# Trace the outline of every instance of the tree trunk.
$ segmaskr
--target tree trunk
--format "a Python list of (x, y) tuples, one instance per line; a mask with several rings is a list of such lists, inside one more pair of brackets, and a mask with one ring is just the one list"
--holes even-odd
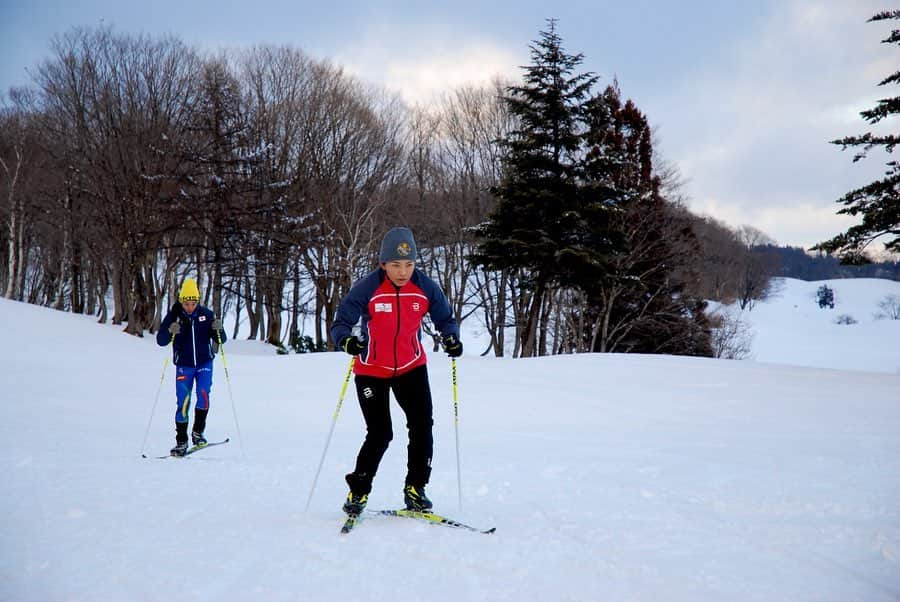
[(250, 279), (249, 276), (245, 276), (244, 282), (245, 286), (246, 311), (247, 313), (250, 331), (248, 336), (248, 340), (255, 340), (257, 335), (259, 324), (259, 320), (254, 309), (254, 302), (255, 300)]
[(505, 330), (507, 319), (507, 288), (509, 284), (509, 275), (505, 270), (501, 275), (497, 298), (497, 318), (496, 322), (497, 324), (495, 340), (495, 353), (496, 357), (504, 357), (505, 351)]
[(9, 179), (8, 190), (8, 204), (10, 213), (8, 227), (9, 238), (8, 243), (8, 274), (9, 278), (5, 298), (13, 299), (16, 294), (16, 283), (19, 281), (17, 277), (23, 260), (21, 253), (22, 247), (21, 243), (22, 229), (20, 222), (21, 205), (18, 201), (15, 193), (22, 162), (22, 156), (20, 148), (16, 146), (16, 162), (12, 169), (4, 162), (0, 162)]
[(591, 350), (597, 349), (598, 336), (600, 345), (598, 352), (605, 353), (609, 351), (610, 335), (610, 323), (613, 306), (619, 293), (618, 289), (615, 287), (605, 294), (601, 295), (602, 307), (600, 316), (595, 326), (592, 339)]
[(17, 244), (18, 238), (18, 212), (12, 204), (14, 200), (10, 199), (10, 215), (8, 225), (8, 259), (7, 263), (8, 279), (7, 285), (4, 297), (8, 299), (14, 299), (16, 295), (16, 285), (18, 281), (19, 257), (18, 253), (19, 245)]
[(100, 308), (100, 314), (98, 322), (104, 325), (108, 320), (108, 309), (106, 301), (107, 292), (109, 289), (109, 278), (107, 268), (101, 265), (102, 266), (98, 266), (98, 297)]
[(545, 293), (545, 283), (542, 278), (538, 283), (531, 300), (523, 333), (524, 339), (522, 350), (521, 357), (535, 357), (537, 352), (537, 333), (540, 314), (543, 304)]
[(63, 217), (61, 227), (63, 239), (62, 246), (62, 254), (60, 258), (59, 269), (59, 277), (57, 283), (56, 297), (53, 305), (55, 309), (62, 310), (65, 308), (66, 294), (66, 285), (70, 282), (71, 270), (71, 249), (72, 245), (71, 226), (72, 222), (71, 211), (71, 198), (67, 189), (63, 196), (62, 205), (62, 211)]
[(132, 285), (126, 293), (128, 304), (128, 324), (124, 332), (143, 337), (143, 328), (151, 322), (150, 314), (148, 307), (151, 301), (152, 293), (148, 290), (147, 281), (141, 265), (135, 259), (129, 264), (133, 266), (132, 275)]
[(294, 332), (299, 333), (299, 305), (300, 301), (299, 268), (299, 263), (295, 262), (293, 269), (293, 286), (292, 297), (291, 318), (289, 330), (288, 342), (290, 343), (290, 337)]
[(115, 258), (113, 262), (112, 287), (113, 293), (113, 312), (112, 325), (120, 325), (124, 319), (123, 308), (125, 304), (123, 286), (123, 271), (121, 258)]
[(74, 313), (84, 313), (84, 304), (83, 275), (81, 265), (81, 249), (79, 244), (73, 244), (72, 248), (71, 269), (71, 297), (70, 295), (71, 311)]
[(216, 243), (214, 247), (214, 259), (212, 280), (211, 284), (212, 292), (212, 309), (215, 315), (221, 318), (223, 314), (222, 297), (223, 276), (222, 271), (222, 252), (221, 245)]
[(549, 325), (550, 316), (552, 315), (553, 294), (545, 294), (545, 299), (542, 304), (539, 325), (539, 333), (538, 356), (547, 356), (547, 348)]
[(281, 313), (281, 295), (276, 296), (273, 291), (268, 291), (264, 305), (267, 318), (266, 342), (277, 347), (282, 345), (281, 334), (281, 326), (282, 322)]
[(235, 320), (234, 327), (232, 335), (231, 340), (236, 340), (239, 334), (240, 318), (242, 307), (243, 296), (240, 293), (235, 296), (236, 299), (235, 304)]

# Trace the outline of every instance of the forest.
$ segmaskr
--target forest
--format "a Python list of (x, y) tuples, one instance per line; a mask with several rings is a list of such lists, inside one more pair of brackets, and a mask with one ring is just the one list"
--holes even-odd
[(265, 45), (206, 55), (177, 37), (124, 34), (107, 27), (75, 28), (57, 36), (27, 87), (8, 90), (0, 106), (0, 292), (4, 297), (97, 317), (139, 337), (155, 331), (185, 277), (198, 279), (205, 304), (225, 319), (230, 334), (301, 352), (335, 348), (327, 335), (337, 306), (355, 280), (377, 267), (377, 249), (384, 231), (399, 224), (413, 228), (421, 252), (417, 266), (442, 285), (460, 322), (472, 320), (491, 335), (491, 346), (478, 352), (521, 357), (583, 351), (713, 354), (705, 301), (739, 302), (743, 308), (764, 297), (778, 264), (758, 247), (774, 242), (750, 226), (733, 227), (687, 210), (678, 169), (655, 155), (651, 120), (617, 85), (580, 70), (581, 55), (567, 53), (553, 20), (530, 44), (531, 60), (519, 80), (448, 90), (435, 105), (415, 106), (295, 47)]

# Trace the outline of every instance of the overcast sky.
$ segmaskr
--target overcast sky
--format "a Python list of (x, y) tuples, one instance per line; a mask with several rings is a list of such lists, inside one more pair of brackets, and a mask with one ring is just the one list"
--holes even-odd
[(0, 90), (30, 83), (29, 73), (49, 52), (51, 36), (78, 25), (112, 24), (117, 32), (160, 34), (171, 33), (202, 49), (240, 48), (260, 43), (289, 44), (340, 65), (362, 79), (383, 85), (412, 102), (425, 102), (452, 86), (486, 81), (496, 74), (517, 78), (529, 58), (528, 45), (553, 16), (568, 52), (585, 54), (583, 68), (600, 76), (602, 86), (617, 78), (623, 95), (633, 99), (657, 131), (657, 154), (680, 168), (690, 206), (695, 212), (712, 215), (733, 226), (753, 225), (783, 244), (808, 247), (845, 229), (854, 220), (837, 216), (836, 198), (881, 176), (887, 158), (880, 152), (857, 164), (829, 140), (870, 130), (857, 113), (898, 92), (875, 84), (898, 68), (896, 46), (879, 43), (898, 22), (865, 23), (886, 5), (875, 0), (767, 0), (741, 1), (595, 0), (565, 4), (524, 0), (491, 2), (460, 0), (430, 4), (424, 2), (265, 0), (235, 2), (204, 0), (158, 0), (154, 2), (0, 0)]

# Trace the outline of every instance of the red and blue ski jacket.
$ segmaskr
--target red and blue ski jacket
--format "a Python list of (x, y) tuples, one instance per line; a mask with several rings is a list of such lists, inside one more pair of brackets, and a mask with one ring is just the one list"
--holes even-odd
[(361, 320), (361, 337), (367, 346), (355, 364), (355, 374), (386, 378), (402, 374), (426, 363), (426, 353), (421, 341), (421, 323), (427, 313), (442, 336), (453, 334), (459, 337), (459, 328), (446, 297), (438, 285), (417, 268), (406, 285), (399, 288), (388, 279), (384, 270), (379, 268), (355, 284), (339, 306), (331, 331), (332, 339), (339, 347), (345, 338), (351, 336), (353, 327)]

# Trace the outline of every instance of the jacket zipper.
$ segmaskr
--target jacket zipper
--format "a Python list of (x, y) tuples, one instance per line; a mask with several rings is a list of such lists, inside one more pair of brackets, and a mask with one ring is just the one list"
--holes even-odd
[(195, 325), (195, 321), (191, 318), (192, 342), (193, 353), (194, 363), (194, 367), (197, 367), (197, 359), (196, 340)]
[(397, 325), (395, 335), (393, 348), (394, 360), (394, 369), (393, 367), (394, 376), (396, 376), (398, 369), (398, 350), (399, 336), (401, 328), (400, 313), (400, 289), (394, 284), (396, 297), (396, 307)]

